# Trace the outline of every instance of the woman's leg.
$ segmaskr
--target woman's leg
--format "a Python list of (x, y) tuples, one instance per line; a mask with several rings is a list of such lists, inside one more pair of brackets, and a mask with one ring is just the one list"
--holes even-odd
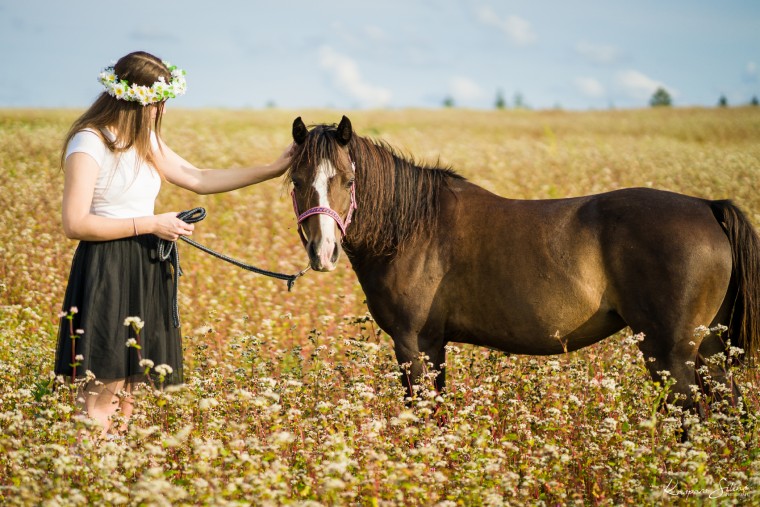
[[(107, 434), (111, 426), (112, 422), (111, 418), (120, 406), (121, 401), (118, 394), (125, 386), (125, 379), (117, 379), (108, 381), (90, 381), (85, 386), (83, 396), (84, 403), (83, 404), (88, 416), (97, 421), (103, 428), (101, 435), (103, 437)], [(130, 415), (131, 413), (131, 403), (130, 405)]]
[(127, 425), (133, 412), (134, 406), (134, 398), (132, 394), (139, 386), (137, 383), (129, 382), (124, 385), (125, 396), (120, 397), (119, 404), (120, 414), (122, 418), (122, 422), (118, 429), (119, 432), (126, 433), (127, 429)]

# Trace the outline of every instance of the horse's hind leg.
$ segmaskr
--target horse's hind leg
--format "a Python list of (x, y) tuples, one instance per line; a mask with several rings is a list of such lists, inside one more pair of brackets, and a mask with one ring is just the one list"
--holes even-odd
[(440, 393), (444, 390), (446, 381), (446, 372), (445, 365), (446, 357), (445, 344), (437, 343), (433, 346), (429, 347), (428, 352), (429, 361), (433, 368), (437, 373), (434, 382), (436, 391)]
[(683, 338), (684, 333), (657, 333), (652, 330), (648, 333), (644, 330), (644, 339), (639, 346), (644, 356), (650, 374), (655, 381), (663, 383), (670, 379), (674, 381), (669, 390), (667, 402), (681, 406), (687, 410), (695, 410), (693, 391), (691, 386), (695, 384), (697, 346), (695, 342), (688, 338)]
[[(702, 392), (707, 396), (709, 401), (716, 402), (726, 401), (735, 407), (741, 396), (741, 392), (730, 370), (729, 352), (727, 348), (727, 344), (719, 333), (713, 331), (704, 338), (699, 348), (697, 363), (697, 382)], [(707, 369), (707, 375), (699, 374), (703, 371), (703, 367)]]
[[(695, 403), (693, 388), (696, 374), (695, 363), (697, 352), (697, 345), (683, 333), (658, 333), (650, 331), (649, 335), (644, 331), (644, 339), (639, 345), (646, 361), (649, 372), (654, 380), (663, 383), (671, 380), (675, 382), (670, 385), (666, 401), (670, 404), (680, 406), (686, 411), (699, 414), (699, 408)], [(680, 436), (681, 442), (688, 441), (688, 430), (682, 417)]]
[[(708, 400), (713, 402), (728, 401), (731, 405), (735, 406), (741, 396), (740, 389), (734, 379), (729, 366), (730, 362), (726, 328), (730, 323), (736, 298), (736, 282), (732, 280), (720, 309), (710, 325), (710, 329), (703, 338), (700, 345), (697, 358), (697, 375), (696, 379), (702, 393), (706, 395)], [(707, 370), (707, 375), (703, 375), (698, 372)], [(721, 326), (725, 329), (722, 333), (717, 329)]]

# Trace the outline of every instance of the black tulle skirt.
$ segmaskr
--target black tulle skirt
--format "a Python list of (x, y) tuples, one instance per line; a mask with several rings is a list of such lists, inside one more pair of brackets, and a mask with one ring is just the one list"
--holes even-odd
[[(99, 242), (82, 241), (76, 249), (63, 304), (62, 312), (67, 314), (76, 308), (72, 321), (65, 317), (61, 318), (55, 361), (55, 374), (71, 377), (76, 362), (76, 377), (84, 377), (88, 370), (101, 380), (127, 379), (130, 383), (147, 381), (144, 374), (147, 361), (140, 365), (141, 358), (152, 362), (151, 376), (158, 380), (158, 365), (168, 365), (172, 371), (164, 380), (164, 384), (177, 384), (183, 382), (182, 359), (182, 346), (180, 330), (173, 325), (171, 308), (173, 291), (172, 266), (168, 261), (160, 261), (157, 255), (157, 237), (153, 235), (142, 235), (135, 237)], [(127, 317), (138, 317), (145, 323), (138, 336), (132, 326), (123, 325)], [(138, 341), (140, 349), (126, 346), (129, 338)], [(72, 340), (72, 328), (77, 338)]]

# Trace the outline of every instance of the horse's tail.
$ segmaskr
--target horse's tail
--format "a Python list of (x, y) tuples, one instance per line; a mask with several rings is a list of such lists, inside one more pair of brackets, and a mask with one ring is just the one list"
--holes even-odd
[(746, 364), (751, 365), (759, 359), (760, 349), (760, 238), (741, 209), (729, 200), (711, 201), (712, 211), (726, 232), (732, 249), (733, 271), (732, 276), (737, 289), (735, 295), (728, 295), (736, 298), (728, 327), (728, 336), (733, 344), (744, 349)]

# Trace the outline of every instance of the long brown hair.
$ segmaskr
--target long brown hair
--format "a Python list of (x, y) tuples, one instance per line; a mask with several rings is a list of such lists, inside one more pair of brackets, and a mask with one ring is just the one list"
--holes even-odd
[[(357, 192), (357, 225), (354, 231), (349, 231), (347, 251), (353, 238), (359, 238), (365, 248), (374, 255), (393, 257), (417, 237), (434, 233), (438, 215), (441, 189), (447, 188), (452, 179), (465, 179), (452, 169), (437, 162), (433, 164), (421, 163), (408, 156), (402, 155), (387, 143), (354, 135), (349, 144), (349, 150), (357, 168), (356, 174), (357, 186), (363, 190)], [(351, 232), (357, 233), (354, 237)]]
[[(132, 102), (116, 99), (104, 91), (87, 110), (73, 123), (66, 136), (62, 147), (60, 163), (64, 168), (67, 145), (76, 133), (87, 128), (93, 129), (101, 138), (106, 146), (113, 152), (124, 152), (134, 147), (139, 158), (154, 166), (151, 143), (151, 130), (159, 135), (164, 106), (164, 101), (146, 107), (137, 102)], [(159, 58), (147, 52), (137, 51), (122, 57), (113, 67), (118, 80), (125, 80), (130, 84), (150, 86), (162, 76), (167, 83), (171, 80), (171, 73)], [(106, 128), (110, 129), (116, 136), (114, 140), (108, 139), (101, 131)], [(154, 106), (157, 110), (155, 121), (151, 117)]]

